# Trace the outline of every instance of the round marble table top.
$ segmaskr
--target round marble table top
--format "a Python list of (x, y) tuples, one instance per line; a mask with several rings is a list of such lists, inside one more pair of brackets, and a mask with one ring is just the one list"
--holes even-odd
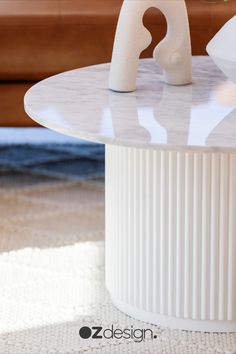
[(161, 69), (156, 65), (152, 59), (140, 60), (136, 92), (130, 93), (120, 93), (109, 91), (108, 86), (109, 64), (105, 64), (69, 71), (49, 78), (40, 82), (31, 88), (25, 96), (25, 109), (29, 116), (42, 125), (67, 135), (101, 143), (121, 145), (136, 147), (174, 150), (179, 151), (183, 150), (224, 151), (236, 151), (236, 85), (226, 79), (209, 57), (193, 57), (193, 84), (185, 86), (171, 86), (163, 82)]

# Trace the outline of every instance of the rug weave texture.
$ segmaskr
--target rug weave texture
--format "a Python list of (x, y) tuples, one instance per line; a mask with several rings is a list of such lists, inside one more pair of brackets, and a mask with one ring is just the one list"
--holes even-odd
[[(28, 354), (117, 353), (147, 353), (206, 354), (221, 353), (230, 354), (236, 352), (236, 334), (229, 334), (198, 333), (168, 329), (139, 322), (123, 314), (113, 306), (105, 289), (104, 278), (104, 178), (95, 178), (90, 180), (58, 179), (51, 176), (39, 176), (35, 173), (2, 170), (0, 177), (0, 345), (0, 354)], [(101, 326), (109, 329), (112, 325), (117, 328), (151, 328), (156, 335), (156, 339), (136, 342), (132, 339), (127, 340), (111, 339), (82, 339), (78, 333), (82, 326)]]

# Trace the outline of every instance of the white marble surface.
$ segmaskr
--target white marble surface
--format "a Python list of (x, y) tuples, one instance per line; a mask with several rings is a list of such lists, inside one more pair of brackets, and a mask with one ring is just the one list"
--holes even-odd
[(140, 64), (137, 85), (137, 91), (132, 93), (116, 93), (108, 90), (109, 64), (94, 66), (63, 73), (45, 80), (32, 87), (25, 96), (25, 109), (29, 116), (46, 127), (71, 136), (102, 143), (140, 147), (174, 150), (179, 151), (183, 150), (224, 151), (236, 151), (236, 85), (227, 80), (209, 57), (193, 57), (193, 84), (185, 86), (171, 86), (163, 82), (161, 70), (154, 63), (152, 59), (142, 60)]

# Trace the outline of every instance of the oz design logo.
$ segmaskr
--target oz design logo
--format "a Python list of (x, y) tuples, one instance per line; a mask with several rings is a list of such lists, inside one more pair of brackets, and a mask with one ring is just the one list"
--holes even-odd
[(92, 329), (89, 327), (85, 327), (87, 326), (83, 327), (82, 327), (79, 332), (81, 338), (86, 339), (90, 338), (91, 336), (94, 339), (101, 339), (102, 337), (103, 336), (99, 335), (100, 331), (101, 333), (102, 327), (92, 327)]
[(119, 328), (114, 328), (114, 324), (109, 328), (104, 328), (100, 326), (86, 327), (88, 326), (81, 327), (79, 333), (80, 337), (84, 339), (90, 339), (88, 338), (95, 339), (131, 339), (135, 341), (136, 342), (141, 342), (145, 340), (146, 339), (156, 339), (158, 335), (155, 335), (151, 329), (145, 329), (135, 328), (132, 326), (128, 328), (123, 329)]

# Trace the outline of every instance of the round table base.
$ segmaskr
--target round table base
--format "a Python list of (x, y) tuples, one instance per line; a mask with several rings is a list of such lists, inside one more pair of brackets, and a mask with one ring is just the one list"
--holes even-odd
[(176, 317), (161, 315), (157, 313), (149, 312), (145, 311), (129, 305), (111, 297), (113, 305), (122, 312), (136, 319), (152, 324), (160, 326), (167, 327), (174, 329), (178, 329), (194, 331), (209, 332), (235, 332), (236, 328), (236, 321), (225, 321), (199, 320), (185, 319)]
[(106, 284), (116, 306), (126, 313), (136, 318), (155, 324), (165, 325), (180, 329), (211, 331), (236, 331), (236, 185), (235, 181), (236, 171), (236, 153), (175, 152), (151, 150), (106, 145)]

